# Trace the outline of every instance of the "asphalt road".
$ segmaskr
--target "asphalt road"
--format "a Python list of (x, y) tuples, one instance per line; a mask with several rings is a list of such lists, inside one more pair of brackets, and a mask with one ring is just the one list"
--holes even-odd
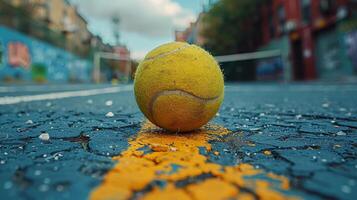
[(173, 195), (194, 199), (205, 199), (204, 193), (212, 195), (211, 198), (284, 199), (288, 198), (315, 199), (357, 199), (357, 85), (305, 84), (279, 85), (246, 84), (230, 84), (225, 87), (225, 100), (219, 112), (210, 125), (195, 133), (185, 134), (167, 133), (150, 125), (145, 119), (136, 105), (131, 86), (90, 85), (38, 86), (0, 86), (0, 199), (95, 199), (109, 197), (136, 199), (158, 197), (164, 198)]

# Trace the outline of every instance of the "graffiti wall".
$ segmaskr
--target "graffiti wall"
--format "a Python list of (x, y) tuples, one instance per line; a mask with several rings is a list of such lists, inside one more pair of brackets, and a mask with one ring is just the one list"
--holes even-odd
[(58, 48), (46, 43), (27, 36), (16, 31), (2, 26), (0, 26), (0, 81), (5, 81), (9, 80), (44, 82), (67, 82), (71, 81), (76, 82), (87, 82), (91, 80), (92, 63), (87, 60), (78, 57), (62, 49)]
[(342, 26), (341, 24), (339, 28), (326, 31), (320, 33), (317, 36), (315, 45), (316, 61), (320, 78), (325, 79), (340, 79), (344, 77), (352, 76), (357, 74), (357, 27), (352, 26), (347, 28), (341, 28)]
[(349, 58), (350, 59), (354, 69), (355, 73), (357, 73), (357, 29), (356, 31), (352, 31), (347, 33), (346, 34), (344, 38), (345, 43), (347, 51), (347, 54)]

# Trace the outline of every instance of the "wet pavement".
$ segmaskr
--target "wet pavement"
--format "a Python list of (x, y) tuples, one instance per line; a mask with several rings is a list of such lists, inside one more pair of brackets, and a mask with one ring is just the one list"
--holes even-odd
[[(220, 187), (222, 195), (216, 198), (248, 197), (252, 199), (290, 198), (313, 199), (357, 199), (357, 85), (305, 84), (281, 85), (264, 85), (228, 84), (225, 90), (225, 100), (218, 114), (210, 124), (215, 127), (206, 127), (196, 133), (186, 134), (177, 134), (167, 133), (154, 127), (146, 127), (147, 123), (137, 106), (131, 90), (124, 90), (120, 92), (37, 101), (32, 101), (0, 106), (0, 199), (98, 199), (111, 188), (126, 188), (122, 193), (113, 193), (123, 198), (136, 199), (162, 195), (166, 192), (194, 199), (205, 199), (197, 193), (212, 190), (213, 186)], [(5, 96), (18, 96), (77, 90), (99, 89), (112, 86), (77, 85), (77, 86), (13, 88), (1, 87), (0, 99)], [(130, 180), (135, 178), (127, 175), (131, 173), (135, 174), (135, 169), (143, 178), (134, 181), (124, 182), (125, 177)], [(144, 160), (149, 160), (152, 168), (139, 164)], [(186, 160), (175, 160), (178, 156), (183, 156)], [(167, 158), (167, 163), (159, 162), (161, 158)], [(193, 166), (189, 163), (202, 159)], [(128, 165), (124, 165), (125, 161), (130, 161)], [(189, 154), (186, 148), (193, 151)], [(149, 173), (151, 178), (145, 178)]]

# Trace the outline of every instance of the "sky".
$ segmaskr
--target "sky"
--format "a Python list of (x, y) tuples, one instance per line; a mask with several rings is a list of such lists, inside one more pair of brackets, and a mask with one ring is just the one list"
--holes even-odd
[(128, 47), (131, 52), (132, 58), (140, 60), (144, 57), (147, 52), (161, 44), (169, 42), (174, 40), (174, 31), (183, 29), (187, 27), (189, 23), (195, 20), (198, 14), (202, 9), (202, 2), (205, 0), (71, 0), (70, 2), (78, 7), (79, 12), (88, 22), (88, 29), (94, 34), (101, 36), (104, 42), (111, 44), (115, 44), (115, 39), (113, 35), (113, 31), (114, 27), (111, 20), (114, 15), (120, 17), (120, 42)]

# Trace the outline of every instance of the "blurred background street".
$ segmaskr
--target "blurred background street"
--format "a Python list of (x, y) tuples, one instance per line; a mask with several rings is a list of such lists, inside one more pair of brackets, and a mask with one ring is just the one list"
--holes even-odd
[[(357, 0), (100, 0), (0, 0), (0, 197), (4, 199), (97, 199), (95, 191), (105, 191), (101, 195), (114, 193), (118, 199), (142, 199), (151, 197), (169, 199), (167, 195), (184, 194), (189, 199), (203, 199), (201, 193), (215, 199), (357, 199), (357, 193), (357, 29)], [(225, 77), (225, 99), (219, 112), (210, 124), (220, 128), (206, 128), (191, 134), (168, 134), (157, 129), (147, 130), (147, 122), (137, 106), (133, 94), (133, 80), (137, 66), (149, 51), (161, 44), (174, 41), (185, 42), (203, 47), (217, 59)], [(170, 164), (169, 171), (155, 171), (151, 181), (142, 182), (147, 176), (134, 175), (159, 164), (160, 156), (148, 166), (136, 166), (163, 152), (171, 155), (175, 152), (202, 162), (186, 173), (187, 166), (164, 156)], [(126, 174), (120, 170), (128, 155), (138, 160), (125, 167), (136, 172)], [(144, 144), (145, 130), (159, 139), (157, 145)], [(166, 143), (171, 139), (179, 141), (183, 138), (188, 145), (181, 147)], [(110, 182), (112, 174), (122, 177)], [(139, 143), (142, 147), (130, 152)], [(185, 176), (178, 178), (184, 170)]]
[(216, 56), (224, 71), (227, 81), (299, 81), (308, 80), (341, 81), (356, 80), (357, 62), (356, 2), (352, 0), (295, 0), (291, 1), (277, 0), (264, 0), (187, 1), (183, 0), (175, 1), (166, 0), (149, 2), (147, 9), (140, 0), (129, 3), (123, 0), (102, 3), (97, 1), (63, 0), (1, 0), (0, 9), (0, 80), (5, 83), (77, 83), (100, 82), (126, 83), (132, 81), (137, 65), (147, 52), (160, 44), (174, 40), (186, 42), (202, 46)]

